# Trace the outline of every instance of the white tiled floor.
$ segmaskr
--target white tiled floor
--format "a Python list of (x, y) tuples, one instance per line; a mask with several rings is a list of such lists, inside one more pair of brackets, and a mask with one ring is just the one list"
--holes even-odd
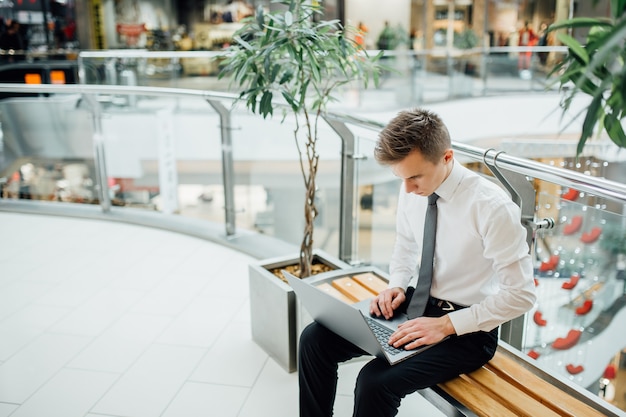
[[(0, 212), (0, 417), (193, 417), (197, 416), (242, 417), (292, 417), (298, 415), (297, 373), (287, 374), (251, 340), (248, 297), (247, 266), (253, 258), (210, 242), (174, 233), (119, 223)], [(336, 413), (339, 417), (351, 415), (353, 382), (362, 362), (341, 365)], [(416, 394), (404, 400), (399, 416), (438, 415), (438, 411)]]

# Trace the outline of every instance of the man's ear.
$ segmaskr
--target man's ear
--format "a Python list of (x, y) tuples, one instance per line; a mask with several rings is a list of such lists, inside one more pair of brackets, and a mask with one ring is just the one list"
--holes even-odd
[(447, 149), (444, 154), (444, 163), (447, 163), (453, 160), (454, 156), (454, 152), (453, 149), (449, 148), (451, 149)]

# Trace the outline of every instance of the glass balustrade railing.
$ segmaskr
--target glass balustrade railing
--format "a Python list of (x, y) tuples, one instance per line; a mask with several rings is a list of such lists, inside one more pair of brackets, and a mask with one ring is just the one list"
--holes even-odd
[[(287, 120), (269, 122), (232, 106), (232, 97), (225, 102), (230, 145), (222, 142), (223, 124), (218, 113), (209, 104), (200, 90), (187, 95), (129, 94), (120, 88), (98, 93), (49, 93), (36, 97), (0, 101), (0, 121), (2, 128), (0, 171), (3, 199), (90, 204), (176, 215), (226, 225), (229, 211), (237, 231), (259, 232), (299, 246), (304, 225), (302, 218), (304, 187), (293, 134), (294, 126)], [(316, 247), (335, 253), (338, 249), (339, 178), (341, 173), (341, 142), (330, 128), (322, 128), (318, 149), (321, 160), (318, 169), (318, 210)], [(225, 183), (223, 150), (230, 147), (234, 176)], [(101, 141), (103, 165), (99, 166), (95, 150)]]
[[(381, 82), (375, 94), (370, 94), (373, 90), (345, 87), (341, 93), (341, 100), (333, 107), (367, 110), (410, 105), (445, 100), (453, 98), (533, 91), (538, 92), (556, 88), (548, 74), (566, 52), (564, 47), (495, 47), (461, 50), (434, 49), (410, 51), (406, 50), (386, 51), (382, 62), (389, 68), (381, 74)], [(111, 50), (107, 51), (81, 51), (78, 60), (80, 83), (91, 84), (186, 88), (227, 92), (231, 90), (227, 80), (218, 80), (219, 64), (224, 52), (219, 51), (195, 51), (177, 52), (129, 50)], [(378, 51), (369, 51), (373, 55)]]
[[(159, 221), (174, 216), (224, 226), (226, 238), (252, 232), (298, 245), (302, 229), (302, 181), (289, 121), (264, 120), (232, 105), (233, 95), (200, 91), (144, 87), (80, 86), (20, 86), (3, 84), (0, 92), (39, 93), (38, 97), (0, 100), (0, 181), (1, 189), (0, 210), (34, 204), (43, 211), (59, 202), (99, 210), (161, 216)], [(472, 169), (504, 182), (522, 209), (531, 242), (539, 300), (531, 315), (502, 333), (546, 370), (595, 392), (607, 366), (625, 345), (616, 335), (623, 320), (626, 221), (624, 217), (625, 185), (599, 177), (620, 170), (620, 162), (589, 158), (570, 165), (567, 155), (551, 165), (454, 143), (458, 159)], [(340, 114), (329, 114), (321, 136), (318, 204), (320, 211), (314, 245), (355, 264), (371, 264), (386, 269), (395, 234), (395, 205), (400, 183), (387, 169), (376, 164), (372, 155), (376, 136), (383, 124)], [(544, 219), (553, 219), (555, 226), (544, 230)], [(257, 245), (258, 254), (271, 248)]]

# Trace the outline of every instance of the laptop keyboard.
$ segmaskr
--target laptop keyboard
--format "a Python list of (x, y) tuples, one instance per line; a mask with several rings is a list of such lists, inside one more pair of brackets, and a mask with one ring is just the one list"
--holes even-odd
[(387, 327), (383, 326), (373, 319), (367, 316), (364, 316), (369, 326), (372, 330), (378, 340), (385, 351), (391, 354), (397, 354), (405, 351), (403, 349), (399, 349), (387, 343), (393, 331)]

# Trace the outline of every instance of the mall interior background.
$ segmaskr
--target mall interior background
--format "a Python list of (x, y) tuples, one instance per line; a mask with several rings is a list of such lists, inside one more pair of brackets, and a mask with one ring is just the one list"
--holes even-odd
[[(25, 61), (75, 60), (78, 52), (87, 50), (220, 51), (229, 44), (232, 35), (241, 25), (240, 19), (260, 5), (268, 9), (276, 7), (267, 0), (231, 5), (227, 1), (175, 0), (140, 1), (136, 0), (44, 1), (14, 2), (0, 0), (0, 15), (5, 21), (17, 20), (26, 45)], [(326, 19), (335, 17), (354, 27), (353, 36), (358, 34), (357, 27), (362, 24), (364, 44), (367, 49), (378, 49), (378, 42), (387, 25), (392, 29), (396, 42), (390, 49), (397, 51), (445, 51), (462, 48), (456, 41), (475, 34), (472, 46), (513, 47), (520, 45), (520, 30), (526, 21), (538, 33), (542, 23), (551, 23), (568, 17), (608, 15), (609, 0), (599, 2), (595, 9), (591, 1), (551, 0), (455, 0), (390, 0), (382, 3), (371, 0), (325, 1)], [(624, 410), (626, 383), (617, 378), (626, 367), (626, 352), (617, 349), (614, 356), (603, 358), (607, 364), (607, 371), (600, 380), (585, 384), (592, 392), (606, 395), (607, 385), (611, 391), (608, 395)], [(191, 86), (198, 80), (214, 82), (216, 70), (211, 60), (199, 58), (185, 60), (177, 71)], [(599, 159), (589, 163), (604, 176), (621, 181), (626, 177), (623, 164), (605, 164)], [(250, 193), (251, 204), (267, 205), (271, 197), (263, 193)], [(558, 158), (553, 155), (542, 159), (547, 163), (561, 162), (571, 167), (576, 165), (572, 158)], [(204, 195), (205, 187), (191, 189), (194, 200), (199, 193), (210, 202), (220, 194), (211, 192)], [(517, 142), (513, 139), (498, 143), (511, 149), (529, 145), (531, 141)], [(539, 348), (530, 350), (537, 354), (541, 349), (544, 335), (538, 330), (531, 334)], [(250, 222), (263, 228), (263, 215), (259, 215)], [(547, 210), (557, 204), (549, 199), (540, 203)], [(159, 86), (158, 67), (150, 82)], [(549, 67), (556, 55), (551, 53), (545, 69)], [(550, 288), (547, 295), (556, 297), (557, 289)], [(478, 138), (475, 144), (487, 147), (490, 137), (482, 144)], [(336, 199), (325, 207), (331, 212)], [(581, 39), (585, 33), (580, 32), (573, 35)], [(490, 103), (486, 100), (482, 103), (486, 110)], [(543, 272), (550, 273), (549, 264)], [(532, 157), (538, 159), (536, 153), (530, 153)], [(387, 198), (394, 198), (391, 190)], [(556, 46), (552, 39), (548, 45)], [(546, 316), (551, 312), (544, 310)]]

